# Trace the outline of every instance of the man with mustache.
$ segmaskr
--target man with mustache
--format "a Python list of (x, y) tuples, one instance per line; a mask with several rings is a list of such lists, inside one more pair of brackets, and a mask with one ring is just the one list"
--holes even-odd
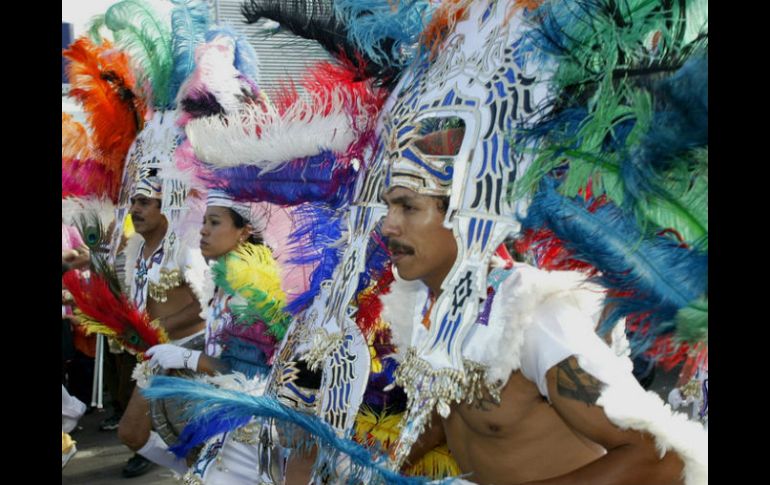
[[(390, 323), (400, 360), (394, 383), (403, 387), (409, 399), (398, 442), (390, 451), (396, 467), (412, 461), (428, 449), (445, 440), (466, 479), (478, 484), (699, 484), (707, 481), (706, 436), (702, 427), (667, 409), (657, 394), (645, 392), (633, 377), (631, 362), (618, 347), (612, 347), (595, 331), (604, 307), (604, 289), (586, 281), (586, 274), (567, 271), (550, 272), (522, 263), (501, 263), (493, 254), (508, 235), (518, 233), (517, 210), (506, 189), (526, 171), (526, 158), (507, 146), (518, 116), (534, 113), (547, 96), (538, 86), (546, 71), (515, 49), (525, 28), (521, 13), (510, 14), (504, 2), (477, 1), (448, 37), (437, 57), (406, 72), (384, 107), (382, 146), (362, 187), (377, 183), (381, 200), (388, 208), (380, 231), (388, 240), (396, 281), (383, 299), (382, 319)], [(377, 190), (371, 190), (358, 203), (375, 205)], [(613, 333), (613, 344), (625, 341), (622, 322)]]
[[(184, 247), (180, 248), (181, 262), (169, 261), (174, 256), (166, 254), (168, 248), (165, 240), (168, 229), (168, 221), (161, 211), (162, 185), (156, 169), (150, 169), (138, 182), (130, 200), (130, 213), (135, 230), (140, 237), (133, 237), (126, 246), (126, 270), (127, 286), (133, 301), (140, 310), (146, 309), (151, 319), (158, 320), (167, 333), (171, 342), (180, 346), (196, 338), (203, 339), (204, 321), (200, 318), (201, 306), (190, 286), (189, 275), (205, 269), (205, 263), (199, 251)], [(141, 394), (138, 388), (134, 388), (119, 425), (118, 434), (122, 442), (136, 453), (128, 462), (122, 473), (125, 478), (138, 476), (149, 470), (152, 461), (182, 473), (187, 469), (184, 460), (179, 460), (171, 453), (159, 435), (153, 430), (149, 414), (149, 403)]]

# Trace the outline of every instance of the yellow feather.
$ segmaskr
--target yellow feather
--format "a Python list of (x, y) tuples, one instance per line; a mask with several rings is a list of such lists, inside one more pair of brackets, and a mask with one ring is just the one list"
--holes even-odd
[(73, 312), (78, 319), (79, 324), (84, 328), (86, 335), (90, 335), (96, 333), (112, 337), (114, 337), (118, 334), (113, 330), (105, 325), (95, 320), (91, 319), (77, 309)]
[(126, 215), (126, 216), (124, 220), (123, 227), (123, 233), (126, 238), (130, 238), (134, 233), (135, 232), (131, 216), (130, 214)]
[(440, 445), (424, 455), (417, 463), (404, 470), (404, 474), (412, 476), (428, 476), (437, 479), (460, 475), (461, 471), (446, 445)]
[(262, 245), (242, 244), (230, 253), (226, 260), (226, 279), (232, 288), (248, 301), (252, 295), (252, 287), (268, 294), (270, 300), (278, 302), (281, 307), (285, 305), (286, 296), (281, 287), (280, 268), (268, 247)]
[[(379, 415), (369, 408), (363, 406), (356, 417), (355, 428), (355, 440), (361, 443), (366, 443), (369, 447), (376, 444), (382, 449), (388, 449), (398, 438), (400, 431), (403, 413), (391, 414), (386, 411)], [(427, 453), (415, 464), (405, 469), (404, 474), (412, 476), (428, 476), (436, 479), (459, 475), (461, 471), (446, 445), (440, 445)]]

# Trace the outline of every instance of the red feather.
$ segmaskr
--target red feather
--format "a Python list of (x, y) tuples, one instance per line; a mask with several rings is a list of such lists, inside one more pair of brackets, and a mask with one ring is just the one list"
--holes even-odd
[[(335, 95), (343, 94), (342, 101), (348, 112), (354, 119), (362, 115), (367, 115), (370, 119), (372, 126), (388, 94), (386, 90), (375, 87), (372, 81), (362, 77), (363, 65), (357, 69), (353, 63), (342, 58), (339, 64), (328, 62), (321, 62), (313, 66), (303, 78), (302, 85), (309, 92), (317, 96), (322, 104), (314, 110), (324, 116), (329, 114), (336, 103), (340, 101)], [(371, 127), (368, 126), (361, 131), (365, 131)]]
[(86, 278), (76, 271), (72, 270), (64, 274), (62, 278), (63, 284), (72, 295), (77, 306), (85, 315), (115, 331), (121, 344), (131, 351), (137, 353), (142, 353), (153, 346), (167, 341), (165, 333), (161, 330), (152, 326), (147, 312), (141, 312), (123, 295), (116, 296), (110, 289), (106, 279), (92, 272), (90, 278)]
[(372, 331), (375, 327), (379, 319), (383, 306), (380, 297), (390, 292), (390, 285), (394, 280), (391, 265), (387, 265), (382, 275), (373, 286), (362, 292), (358, 299), (358, 311), (356, 315), (356, 323), (362, 332), (364, 336), (368, 339)]

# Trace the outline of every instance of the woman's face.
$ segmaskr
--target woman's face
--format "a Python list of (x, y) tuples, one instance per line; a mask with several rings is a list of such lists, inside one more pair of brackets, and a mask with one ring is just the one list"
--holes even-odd
[(200, 246), (202, 254), (206, 259), (215, 259), (229, 252), (237, 247), (240, 242), (247, 240), (249, 233), (248, 225), (242, 228), (236, 228), (230, 209), (223, 207), (211, 206), (206, 209), (200, 234), (201, 235)]

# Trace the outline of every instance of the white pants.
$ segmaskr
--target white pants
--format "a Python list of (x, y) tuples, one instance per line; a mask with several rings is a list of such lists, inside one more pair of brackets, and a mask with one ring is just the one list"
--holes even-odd
[[(224, 444), (222, 434), (210, 440), (204, 448), (198, 460), (192, 467), (192, 471), (202, 477), (202, 481), (207, 485), (253, 485), (260, 483), (258, 469), (258, 446), (235, 441), (229, 433), (224, 437)], [(222, 448), (217, 452), (218, 446)]]
[(75, 397), (70, 395), (62, 384), (62, 431), (68, 433), (74, 429), (79, 419), (85, 412), (87, 408), (86, 404), (82, 402)]

